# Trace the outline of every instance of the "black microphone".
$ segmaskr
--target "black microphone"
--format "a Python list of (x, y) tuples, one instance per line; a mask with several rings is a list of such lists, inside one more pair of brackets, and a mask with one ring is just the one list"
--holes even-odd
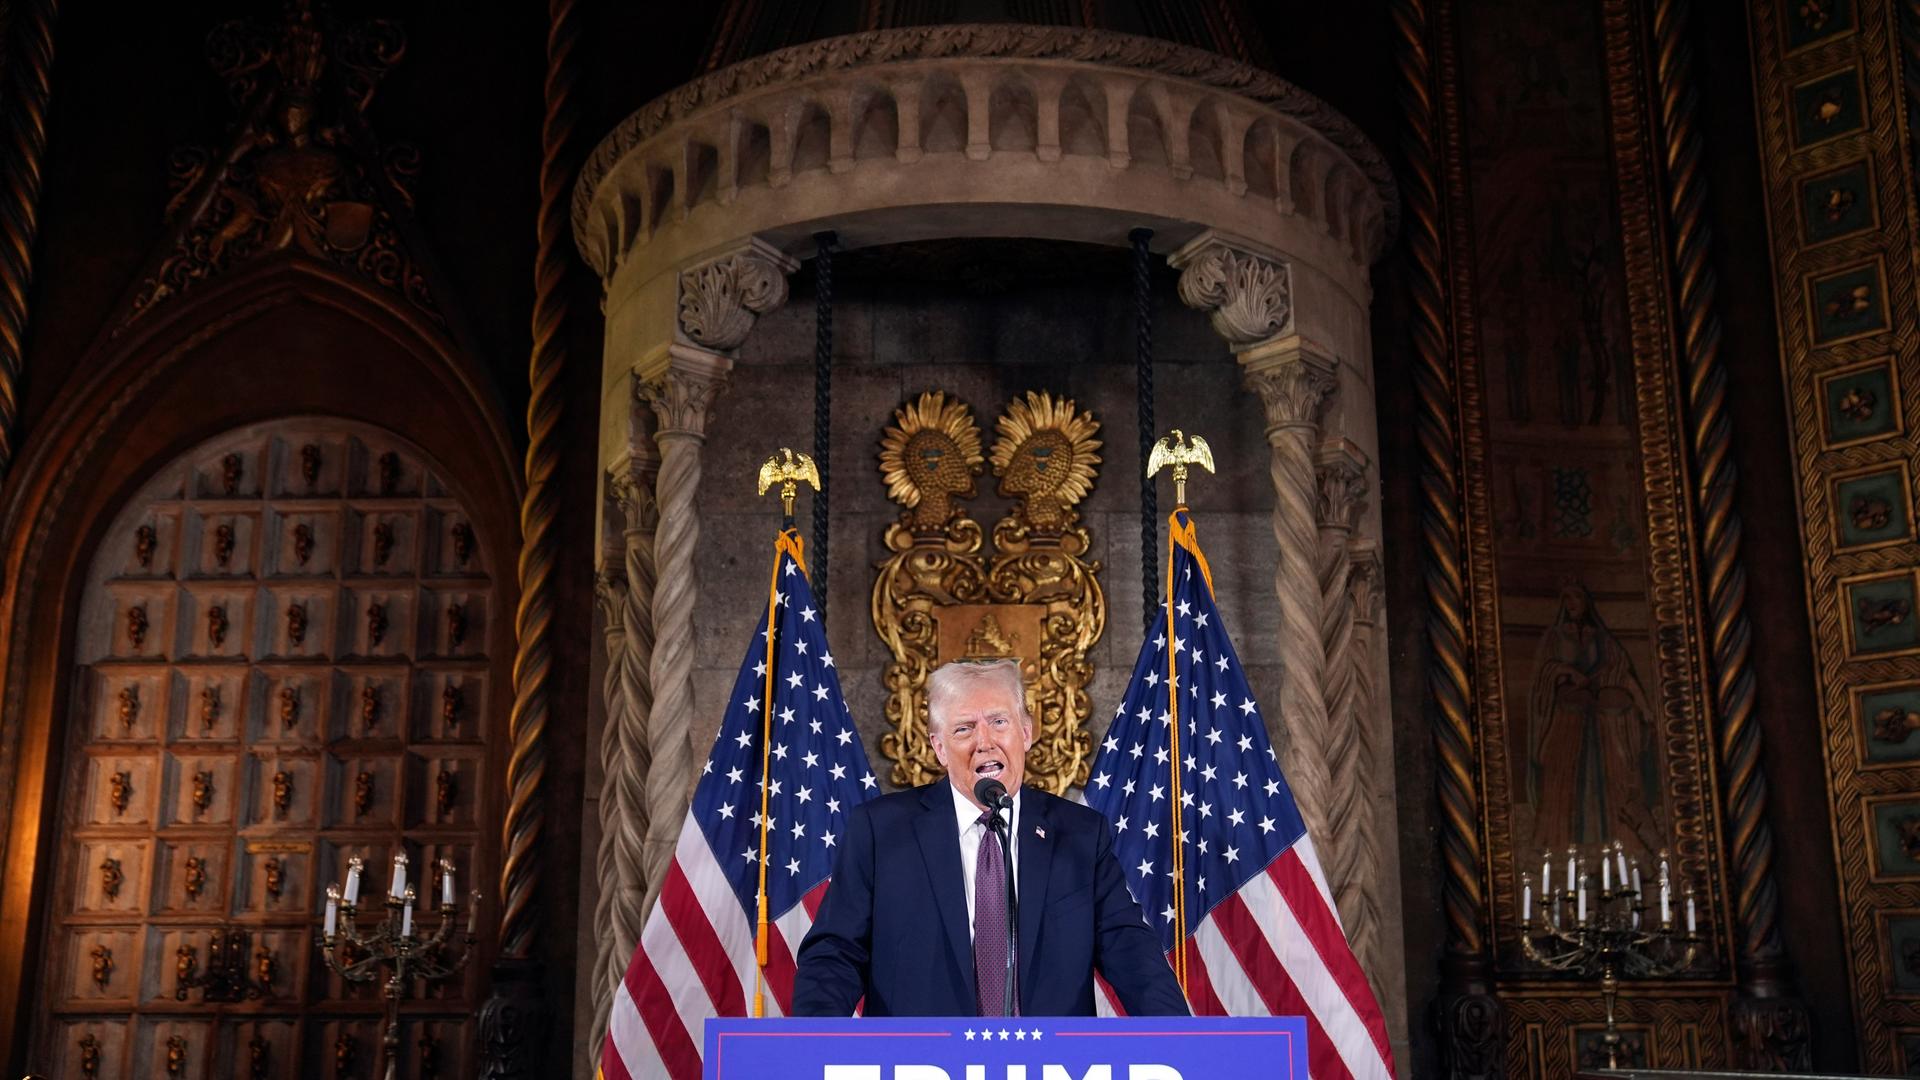
[(1001, 781), (992, 778), (982, 778), (973, 789), (974, 796), (979, 803), (990, 810), (1010, 809), (1014, 801)]

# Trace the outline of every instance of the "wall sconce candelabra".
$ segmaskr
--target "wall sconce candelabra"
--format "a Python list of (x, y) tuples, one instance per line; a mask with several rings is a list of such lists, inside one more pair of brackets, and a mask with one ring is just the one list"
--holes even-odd
[[(1675, 894), (1671, 861), (1666, 851), (1659, 853), (1656, 878), (1657, 905), (1650, 907), (1643, 896), (1641, 870), (1637, 857), (1628, 858), (1620, 841), (1601, 845), (1595, 859), (1570, 846), (1565, 854), (1563, 887), (1555, 889), (1555, 854), (1543, 852), (1539, 880), (1540, 920), (1534, 920), (1535, 876), (1524, 872), (1520, 940), (1526, 957), (1547, 970), (1600, 979), (1606, 1025), (1603, 1037), (1608, 1069), (1620, 1068), (1621, 1037), (1615, 1019), (1620, 976), (1664, 979), (1690, 968), (1704, 939), (1698, 934), (1695, 894), (1689, 884)], [(1674, 919), (1676, 898), (1683, 902), (1685, 930), (1680, 930)]]
[(384, 902), (385, 914), (370, 930), (360, 926), (360, 892), (365, 861), (358, 857), (350, 858), (345, 885), (329, 885), (323, 927), (323, 955), (328, 966), (349, 982), (368, 983), (384, 977), (385, 1004), (383, 1042), (385, 1080), (396, 1080), (400, 1055), (399, 1003), (413, 980), (441, 982), (463, 970), (473, 951), (480, 893), (471, 891), (464, 931), (457, 947), (453, 943), (460, 906), (456, 899), (454, 868), (451, 859), (438, 860), (439, 884), (438, 926), (424, 934), (416, 918), (416, 891), (407, 879), (408, 861), (404, 852), (393, 856), (391, 884)]

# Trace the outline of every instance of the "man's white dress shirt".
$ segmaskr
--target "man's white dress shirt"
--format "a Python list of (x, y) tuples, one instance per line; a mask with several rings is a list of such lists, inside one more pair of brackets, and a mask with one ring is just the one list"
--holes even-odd
[[(949, 787), (953, 798), (961, 853), (970, 941), (973, 935), (973, 921), (975, 909), (975, 896), (976, 866), (979, 851), (988, 827), (979, 821), (982, 813), (950, 780)], [(1012, 826), (1007, 834), (1013, 837), (1013, 851), (1015, 871), (1015, 891), (1017, 896), (1017, 877), (1020, 846), (1018, 826), (1022, 792), (1017, 789), (1013, 792)], [(1002, 810), (1003, 819), (1007, 812)]]

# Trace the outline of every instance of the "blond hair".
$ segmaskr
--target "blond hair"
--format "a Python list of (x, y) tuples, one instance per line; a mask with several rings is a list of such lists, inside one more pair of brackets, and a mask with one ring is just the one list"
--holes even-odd
[(998, 682), (1007, 686), (1015, 703), (1019, 718), (1024, 725), (1031, 723), (1025, 704), (1024, 681), (1020, 662), (1012, 657), (980, 660), (966, 659), (951, 661), (936, 669), (927, 679), (928, 724), (930, 732), (938, 730), (937, 718), (945, 712), (948, 702), (964, 688), (986, 682)]

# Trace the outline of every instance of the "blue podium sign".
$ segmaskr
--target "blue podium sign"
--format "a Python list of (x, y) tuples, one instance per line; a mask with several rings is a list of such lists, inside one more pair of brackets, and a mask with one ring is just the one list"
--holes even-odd
[(963, 1018), (709, 1019), (705, 1027), (704, 1080), (1200, 1080), (1229, 1076), (1261, 1080), (1308, 1080), (1305, 1023), (1300, 1017), (1234, 1018)]

